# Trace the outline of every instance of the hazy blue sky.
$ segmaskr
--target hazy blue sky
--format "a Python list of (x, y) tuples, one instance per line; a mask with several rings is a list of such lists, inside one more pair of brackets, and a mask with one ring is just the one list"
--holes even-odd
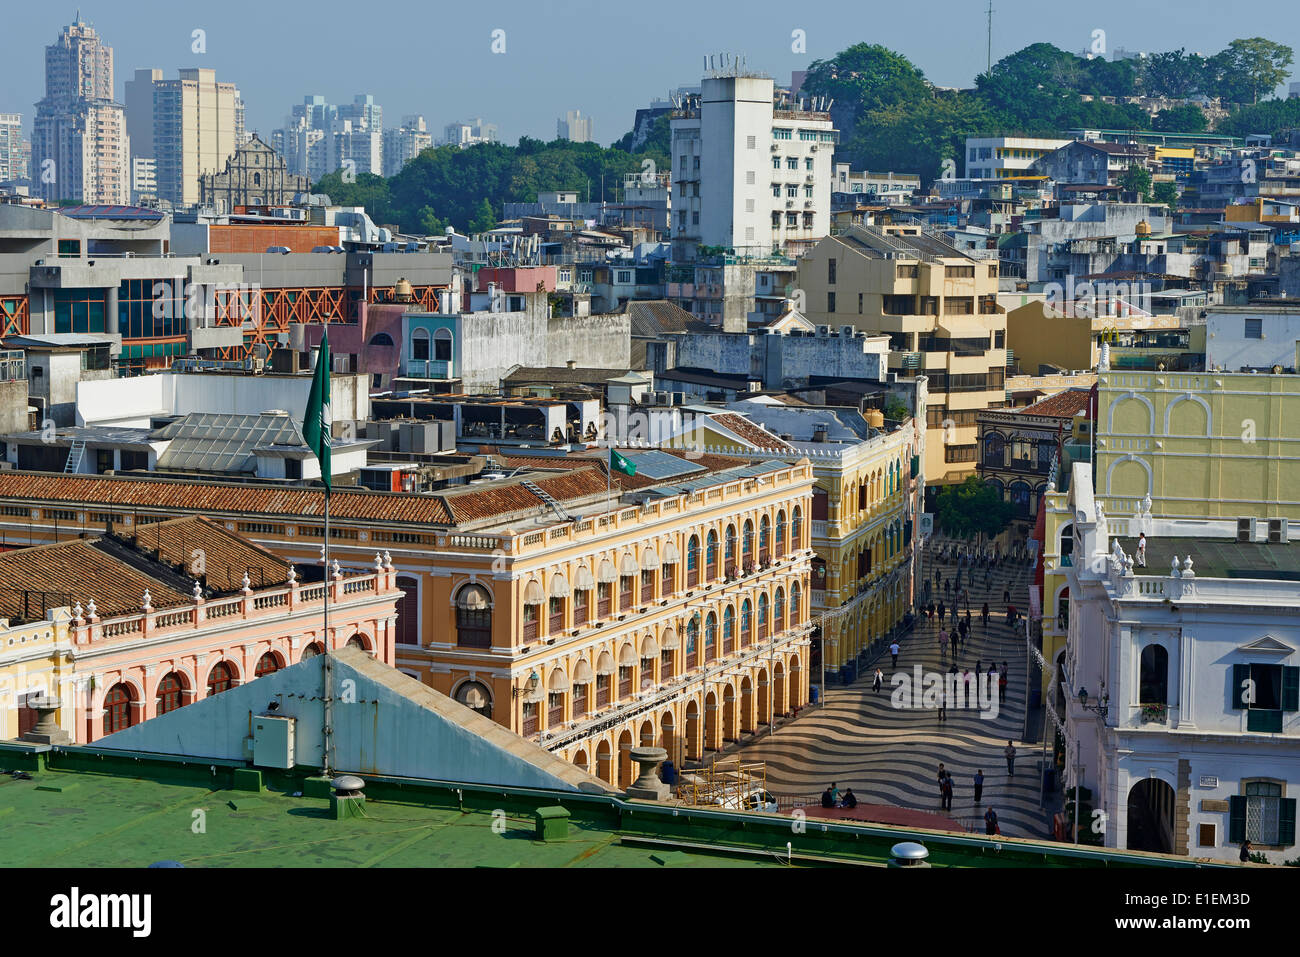
[[(212, 0), (202, 4), (180, 0), (103, 0), (81, 4), (81, 14), (114, 49), (117, 93), (136, 68), (157, 67), (171, 78), (179, 67), (207, 66), (238, 85), (248, 106), (248, 126), (267, 135), (305, 94), (320, 93), (332, 102), (350, 102), (355, 93), (372, 92), (385, 111), (385, 125), (395, 125), (405, 113), (422, 113), (436, 132), (447, 122), (479, 116), (498, 124), (503, 140), (513, 143), (523, 134), (552, 139), (557, 117), (574, 108), (594, 117), (596, 139), (606, 145), (630, 129), (635, 109), (681, 85), (698, 84), (705, 53), (742, 52), (750, 65), (788, 83), (790, 72), (860, 41), (881, 43), (906, 55), (940, 86), (968, 86), (986, 64), (985, 0), (807, 0), (799, 4), (761, 0), (737, 4), (708, 0), (641, 2), (557, 0), (475, 2), (436, 0)], [(1040, 40), (1080, 53), (1092, 43), (1093, 30), (1104, 30), (1108, 49), (1218, 51), (1234, 38), (1261, 35), (1300, 50), (1300, 3), (1284, 0), (1231, 4), (1216, 0), (1093, 0), (1089, 3), (994, 0), (993, 59)], [(76, 1), (65, 6), (34, 2), (6, 3), (0, 46), (0, 112), (21, 112), (30, 131), (35, 102), (43, 95), (43, 50), (76, 15)], [(192, 30), (206, 30), (207, 53), (192, 53)], [(491, 53), (492, 31), (505, 30), (506, 53)], [(805, 30), (807, 53), (793, 53), (791, 33)]]

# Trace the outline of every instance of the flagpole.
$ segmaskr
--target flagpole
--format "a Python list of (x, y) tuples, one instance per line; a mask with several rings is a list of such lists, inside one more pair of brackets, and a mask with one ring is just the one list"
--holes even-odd
[(329, 607), (332, 587), (330, 557), (330, 488), (328, 482), (325, 487), (324, 500), (324, 558), (325, 586), (323, 611), (324, 685), (323, 706), (324, 710), (323, 733), (323, 776), (330, 776), (332, 739), (333, 701), (333, 686), (332, 663), (330, 655)]

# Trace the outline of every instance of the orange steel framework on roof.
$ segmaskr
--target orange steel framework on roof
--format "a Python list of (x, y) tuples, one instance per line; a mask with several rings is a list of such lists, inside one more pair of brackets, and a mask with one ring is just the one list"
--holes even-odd
[[(242, 359), (247, 357), (255, 346), (262, 345), (271, 351), (278, 346), (275, 335), (288, 332), (289, 323), (340, 323), (355, 322), (355, 302), (361, 299), (360, 291), (343, 286), (262, 288), (246, 286), (227, 289), (214, 288), (216, 310), (214, 321), (216, 326), (243, 326), (247, 318), (252, 324), (245, 334), (243, 346), (216, 350), (223, 359)], [(29, 297), (23, 296), (0, 296), (0, 336), (30, 334)], [(412, 287), (412, 306), (426, 312), (439, 312), (439, 294), (446, 286), (425, 285)], [(368, 293), (369, 304), (394, 302), (395, 287), (371, 287)], [(186, 341), (184, 336), (165, 339), (153, 338), (128, 340), (133, 344)], [(169, 365), (169, 356), (158, 367)]]

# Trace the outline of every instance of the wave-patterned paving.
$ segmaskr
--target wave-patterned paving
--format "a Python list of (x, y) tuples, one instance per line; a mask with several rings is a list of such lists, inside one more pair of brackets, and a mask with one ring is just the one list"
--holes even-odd
[[(987, 806), (995, 808), (1004, 835), (1039, 838), (1050, 834), (1049, 813), (1039, 808), (1040, 781), (1037, 769), (1042, 746), (1021, 745), (1027, 696), (1023, 624), (1013, 633), (1006, 623), (1002, 595), (1007, 588), (1017, 609), (1027, 609), (1029, 566), (1015, 563), (992, 571), (986, 593), (983, 571), (977, 569), (971, 594), (972, 636), (957, 658), (959, 669), (1007, 661), (1010, 675), (1007, 696), (994, 720), (982, 720), (979, 711), (949, 709), (947, 720), (940, 722), (934, 709), (895, 709), (891, 704), (891, 666), (888, 654), (877, 663), (885, 675), (885, 685), (878, 694), (871, 689), (872, 668), (852, 686), (829, 689), (824, 707), (811, 708), (770, 735), (763, 736), (742, 747), (744, 760), (766, 762), (768, 789), (779, 795), (816, 795), (833, 782), (853, 790), (859, 800), (941, 813), (937, 774), (940, 761), (954, 777), (955, 790), (951, 817), (981, 819)], [(925, 671), (948, 671), (952, 653), (941, 660), (937, 623), (921, 622), (913, 633), (900, 641), (899, 671), (912, 675), (915, 664)], [(954, 575), (956, 565), (935, 560), (939, 547), (928, 547), (923, 568), (932, 576), (937, 566), (946, 580)], [(1008, 777), (1003, 751), (1008, 740), (1016, 742), (1015, 777)], [(985, 773), (982, 804), (973, 803), (973, 776), (977, 769)], [(979, 607), (987, 599), (992, 613), (987, 634), (980, 624)]]

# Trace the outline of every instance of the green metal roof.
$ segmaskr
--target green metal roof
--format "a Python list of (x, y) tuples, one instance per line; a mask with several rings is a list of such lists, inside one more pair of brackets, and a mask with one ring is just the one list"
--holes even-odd
[[(362, 814), (336, 821), (326, 798), (301, 796), (308, 771), (265, 773), (266, 790), (245, 790), (251, 771), (231, 761), (111, 752), (76, 746), (44, 751), (13, 743), (0, 743), (0, 768), (27, 768), (31, 780), (0, 776), (0, 805), (7, 862), (46, 867), (139, 867), (170, 859), (189, 867), (445, 867), (882, 866), (893, 844), (918, 839), (928, 847), (933, 867), (1198, 866), (1187, 859), (1062, 844), (808, 819), (802, 831), (792, 828), (789, 816), (742, 813), (629, 801), (615, 796), (369, 776)], [(535, 836), (535, 812), (559, 805), (570, 812), (567, 837), (544, 841)]]

